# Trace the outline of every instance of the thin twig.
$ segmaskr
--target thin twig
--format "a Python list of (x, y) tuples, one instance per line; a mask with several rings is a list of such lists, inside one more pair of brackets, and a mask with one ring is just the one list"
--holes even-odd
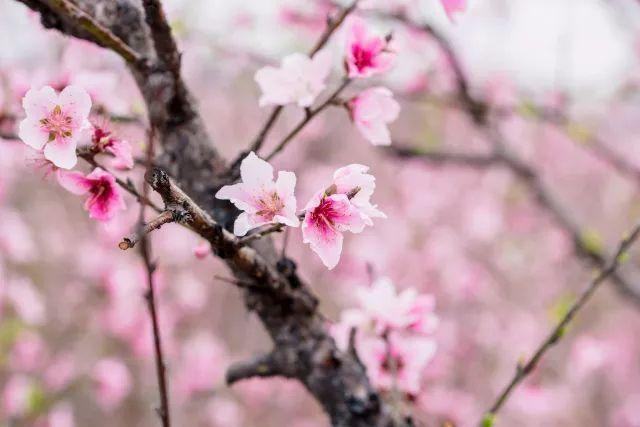
[[(159, 416), (162, 422), (163, 427), (170, 427), (169, 393), (166, 376), (166, 366), (163, 354), (156, 302), (154, 281), (153, 276), (156, 266), (151, 259), (151, 246), (147, 234), (140, 231), (140, 251), (147, 271), (148, 287), (145, 297), (152, 322), (153, 339), (157, 379), (159, 388), (160, 398), (160, 406), (157, 410)], [(155, 132), (153, 126), (149, 132), (147, 152), (148, 167), (151, 167), (154, 156), (154, 144)], [(140, 229), (144, 230), (144, 221), (145, 205), (141, 203), (140, 212)], [(149, 185), (145, 183), (143, 187), (144, 196), (148, 197), (149, 189)]]
[(307, 111), (304, 117), (284, 138), (265, 159), (268, 161), (284, 149), (289, 142), (294, 139), (299, 132), (321, 112), (327, 107), (331, 105), (334, 100), (337, 99), (341, 92), (351, 83), (351, 78), (345, 77), (342, 82), (327, 99), (315, 108)]
[(626, 252), (637, 239), (640, 234), (640, 224), (637, 224), (631, 233), (620, 242), (614, 255), (608, 263), (592, 281), (546, 338), (538, 347), (533, 356), (523, 365), (518, 365), (515, 375), (503, 390), (486, 414), (491, 417), (497, 413), (506, 401), (514, 389), (525, 377), (531, 373), (546, 352), (563, 337), (566, 328), (577, 313), (589, 300), (598, 288), (603, 282), (614, 274), (625, 257)]
[[(324, 47), (334, 33), (342, 24), (348, 15), (355, 10), (359, 0), (355, 0), (351, 5), (341, 10), (335, 18), (328, 18), (326, 27), (318, 40), (309, 53), (311, 58)], [(260, 130), (247, 152), (242, 153), (238, 160), (233, 162), (234, 165), (239, 164), (241, 160), (245, 157), (248, 152), (253, 151), (257, 153), (262, 146), (268, 134), (275, 124), (283, 109), (283, 106), (275, 106), (272, 110), (268, 118)]]
[(175, 220), (175, 216), (173, 212), (169, 211), (164, 211), (158, 216), (146, 224), (137, 232), (133, 233), (129, 236), (124, 238), (118, 245), (121, 250), (126, 250), (132, 248), (145, 236), (151, 232), (162, 227), (162, 225), (176, 221)]

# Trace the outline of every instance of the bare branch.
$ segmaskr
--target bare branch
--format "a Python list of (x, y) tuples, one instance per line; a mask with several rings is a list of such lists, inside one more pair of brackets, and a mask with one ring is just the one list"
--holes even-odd
[(332, 104), (334, 100), (338, 98), (341, 93), (351, 82), (350, 78), (344, 77), (342, 82), (327, 99), (315, 108), (308, 110), (304, 117), (284, 138), (265, 159), (268, 161), (284, 149), (289, 142), (295, 138), (304, 127), (316, 117), (319, 113)]
[[(309, 53), (311, 58), (324, 47), (334, 33), (343, 23), (349, 14), (353, 12), (357, 6), (359, 0), (354, 0), (350, 6), (341, 9), (334, 18), (328, 17), (325, 29), (316, 43)], [(283, 109), (283, 106), (275, 106), (272, 110), (268, 118), (264, 124), (248, 150), (242, 153), (233, 163), (232, 172), (238, 168), (241, 161), (249, 152), (253, 151), (257, 153), (262, 146), (267, 136), (277, 120)]]
[(145, 236), (151, 232), (162, 227), (165, 224), (177, 221), (175, 212), (169, 211), (165, 211), (148, 223), (143, 225), (141, 229), (127, 237), (124, 237), (122, 241), (118, 245), (121, 250), (126, 250), (132, 248)]
[(538, 347), (531, 358), (524, 365), (518, 365), (514, 376), (504, 389), (490, 408), (487, 414), (490, 417), (494, 416), (501, 408), (517, 385), (525, 379), (534, 369), (547, 351), (563, 337), (566, 328), (571, 321), (593, 295), (601, 284), (608, 278), (613, 276), (616, 272), (627, 251), (636, 240), (640, 234), (640, 224), (637, 224), (631, 233), (620, 242), (616, 251), (613, 257), (593, 280), (573, 304), (557, 325), (553, 329)]
[[(153, 276), (156, 266), (151, 259), (151, 246), (150, 241), (146, 233), (142, 233), (140, 237), (141, 242), (140, 247), (140, 251), (147, 272), (148, 288), (145, 297), (151, 319), (152, 326), (156, 372), (160, 397), (160, 407), (156, 409), (164, 427), (170, 427), (169, 389), (167, 384), (166, 365), (162, 348), (160, 327), (159, 326)], [(155, 137), (155, 130), (152, 126), (148, 133), (148, 142), (146, 155), (148, 164), (150, 166), (154, 157)], [(141, 204), (140, 209), (139, 228), (144, 230), (145, 205)], [(166, 212), (163, 220), (173, 219), (175, 215), (170, 212)], [(144, 196), (148, 197), (149, 189), (149, 185), (143, 185)], [(166, 214), (171, 213), (170, 217)]]

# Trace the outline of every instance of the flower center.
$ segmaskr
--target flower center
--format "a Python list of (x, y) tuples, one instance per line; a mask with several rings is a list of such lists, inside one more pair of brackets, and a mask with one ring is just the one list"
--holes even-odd
[(284, 209), (284, 203), (280, 197), (276, 192), (272, 192), (267, 194), (263, 197), (258, 200), (259, 209), (256, 213), (258, 216), (262, 216), (265, 220), (269, 221), (273, 220), (273, 217)]
[(324, 197), (321, 202), (311, 213), (311, 220), (316, 227), (324, 231), (334, 230), (335, 225), (334, 222), (335, 218), (338, 216), (338, 212), (334, 209), (332, 201)]
[(404, 368), (405, 364), (403, 358), (398, 355), (387, 354), (384, 359), (381, 366), (384, 371), (392, 374), (400, 372)]
[(47, 117), (39, 120), (43, 130), (49, 133), (49, 141), (52, 141), (58, 138), (67, 138), (72, 136), (72, 118), (63, 113), (62, 108), (57, 104)]
[(361, 71), (366, 68), (369, 68), (373, 66), (373, 60), (374, 54), (371, 50), (365, 49), (358, 45), (354, 45), (352, 48), (352, 55), (354, 60), (354, 64), (359, 71)]

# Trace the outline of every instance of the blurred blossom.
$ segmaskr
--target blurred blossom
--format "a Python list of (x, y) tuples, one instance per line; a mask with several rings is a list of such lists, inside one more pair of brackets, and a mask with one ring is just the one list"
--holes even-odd
[(217, 340), (210, 334), (206, 332), (198, 332), (189, 338), (183, 343), (179, 364), (176, 371), (175, 380), (176, 388), (181, 396), (185, 399), (192, 395), (193, 393), (210, 391), (222, 381), (227, 358), (225, 350)]
[(25, 278), (19, 278), (9, 281), (6, 292), (7, 300), (10, 301), (14, 309), (20, 318), (27, 324), (38, 325), (42, 324), (46, 318), (45, 304), (41, 294), (29, 279)]
[(94, 365), (91, 375), (95, 385), (95, 395), (96, 401), (104, 411), (110, 411), (118, 407), (131, 391), (133, 386), (131, 377), (128, 369), (122, 361), (114, 358), (106, 358), (100, 360)]

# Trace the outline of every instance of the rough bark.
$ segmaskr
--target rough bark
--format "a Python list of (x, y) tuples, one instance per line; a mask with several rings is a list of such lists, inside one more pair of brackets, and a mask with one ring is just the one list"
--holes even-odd
[[(232, 382), (246, 377), (279, 375), (299, 380), (324, 408), (334, 426), (381, 427), (412, 425), (409, 419), (394, 420), (392, 412), (373, 389), (356, 354), (339, 350), (331, 337), (317, 308), (317, 299), (308, 286), (298, 275), (294, 261), (279, 258), (268, 240), (252, 243), (253, 247), (242, 246), (225, 228), (231, 224), (237, 213), (230, 204), (214, 199), (215, 191), (223, 184), (228, 168), (208, 136), (196, 106), (179, 72), (179, 54), (167, 36), (170, 32), (157, 1), (111, 0), (75, 0), (74, 4), (141, 56), (143, 60), (129, 61), (129, 66), (147, 106), (150, 124), (157, 131), (163, 152), (156, 161), (176, 182), (172, 181), (162, 170), (156, 169), (147, 176), (152, 187), (162, 195), (168, 210), (178, 206), (187, 212), (182, 221), (210, 242), (215, 253), (227, 262), (243, 291), (247, 308), (258, 315), (273, 341), (275, 351), (248, 363), (232, 367), (228, 379)], [(17, 0), (40, 13), (43, 26), (111, 48), (112, 46), (77, 24), (77, 20), (56, 8), (57, 0)]]

